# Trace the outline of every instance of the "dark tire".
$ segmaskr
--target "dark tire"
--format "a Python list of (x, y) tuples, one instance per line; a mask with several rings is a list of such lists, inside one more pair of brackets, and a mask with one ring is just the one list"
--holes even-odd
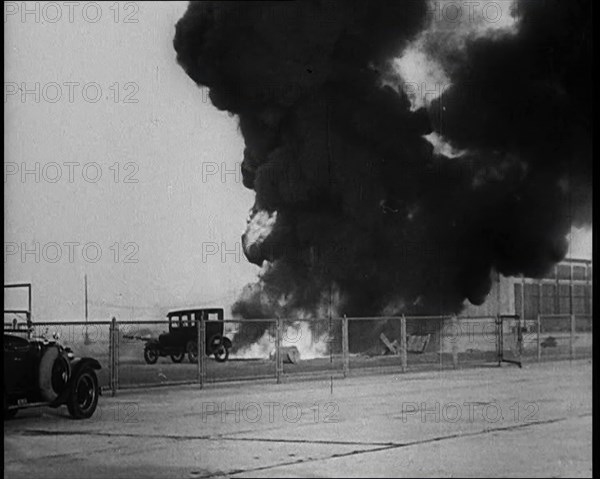
[(209, 342), (210, 348), (209, 354), (213, 354), (217, 362), (224, 362), (228, 359), (229, 351), (225, 342), (226, 338), (219, 334), (215, 334), (217, 335), (212, 336)]
[(215, 360), (218, 362), (226, 362), (228, 358), (229, 354), (229, 348), (225, 347), (225, 345), (221, 345), (214, 353)]
[(185, 352), (183, 351), (178, 354), (173, 355), (170, 355), (171, 358), (174, 363), (181, 363), (183, 360), (185, 356)]
[(8, 400), (5, 392), (4, 394), (4, 408), (3, 415), (4, 419), (12, 419), (17, 414), (18, 410), (19, 409), (8, 409)]
[(18, 411), (18, 409), (7, 409), (5, 410), (4, 411), (4, 416), (3, 414), (4, 419), (11, 419), (15, 417)]
[(154, 348), (150, 347), (144, 349), (144, 358), (147, 364), (154, 364), (158, 361), (159, 355), (158, 351)]
[(198, 359), (198, 350), (196, 342), (189, 340), (186, 346), (186, 350), (188, 357), (188, 359), (190, 363), (197, 363)]
[(67, 401), (67, 407), (71, 416), (76, 419), (83, 419), (91, 417), (95, 411), (97, 406), (99, 395), (98, 379), (94, 370), (88, 367), (83, 367), (72, 379), (71, 387)]

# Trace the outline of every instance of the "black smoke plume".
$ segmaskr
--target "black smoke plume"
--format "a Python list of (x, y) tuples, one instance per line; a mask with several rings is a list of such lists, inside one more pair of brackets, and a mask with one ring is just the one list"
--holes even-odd
[[(426, 109), (413, 110), (406, 93), (381, 81), (394, 71), (393, 59), (430, 24), (427, 2), (406, 0), (396, 2), (328, 1), (286, 2), (193, 2), (177, 25), (174, 43), (179, 63), (197, 84), (208, 87), (213, 105), (237, 115), (246, 146), (242, 166), (244, 185), (257, 193), (244, 243), (248, 259), (263, 267), (258, 283), (248, 286), (233, 311), (246, 318), (323, 314), (324, 292), (338, 291), (334, 313), (358, 316), (399, 313), (414, 314), (445, 314), (460, 311), (465, 299), (480, 305), (490, 290), (492, 274), (540, 276), (565, 257), (570, 226), (591, 223), (591, 96), (591, 2), (572, 0), (523, 1), (515, 5), (516, 33), (466, 39), (460, 53), (441, 47), (444, 39), (432, 33), (424, 48), (445, 70), (452, 85)], [(424, 136), (435, 131), (464, 155), (452, 159), (436, 153)], [(253, 229), (271, 215), (271, 233), (255, 241)]]

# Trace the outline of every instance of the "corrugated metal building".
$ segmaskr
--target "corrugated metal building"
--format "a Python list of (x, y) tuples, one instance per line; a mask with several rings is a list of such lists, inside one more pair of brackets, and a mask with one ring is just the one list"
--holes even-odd
[(581, 259), (567, 259), (558, 264), (554, 268), (546, 277), (539, 279), (520, 277), (506, 277), (499, 275), (494, 282), (488, 298), (485, 303), (479, 306), (475, 306), (468, 303), (461, 316), (492, 316), (498, 314), (516, 314), (525, 319), (535, 319), (538, 314), (547, 315), (592, 315), (592, 261)]

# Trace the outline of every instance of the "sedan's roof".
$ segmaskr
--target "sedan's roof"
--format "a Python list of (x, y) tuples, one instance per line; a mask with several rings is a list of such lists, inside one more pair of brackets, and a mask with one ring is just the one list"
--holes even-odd
[(193, 308), (195, 309), (190, 309), (174, 310), (167, 313), (167, 316), (186, 314), (201, 312), (214, 313), (221, 313), (225, 310), (222, 308)]

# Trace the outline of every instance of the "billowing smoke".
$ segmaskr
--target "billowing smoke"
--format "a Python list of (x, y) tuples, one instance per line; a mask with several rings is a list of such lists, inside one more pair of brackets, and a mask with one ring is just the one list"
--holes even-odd
[[(197, 84), (208, 87), (213, 105), (237, 115), (246, 146), (242, 166), (244, 185), (257, 193), (243, 242), (248, 259), (261, 267), (258, 283), (246, 287), (233, 312), (247, 318), (319, 316), (323, 311), (324, 297), (335, 291), (335, 312), (352, 316), (371, 316), (384, 313), (433, 314), (459, 312), (465, 299), (477, 305), (484, 301), (491, 285), (491, 273), (541, 275), (566, 255), (569, 227), (591, 222), (591, 54), (591, 2), (566, 0), (524, 1), (513, 6), (514, 26), (512, 33), (485, 35), (435, 27), (428, 2), (407, 0), (395, 2), (193, 2), (177, 25), (174, 43), (179, 63)], [(396, 61), (412, 47), (450, 82), (437, 99), (416, 105), (413, 97), (392, 80), (400, 75)], [(432, 147), (431, 137), (446, 145), (446, 150)], [(255, 341), (265, 333), (257, 331)]]

